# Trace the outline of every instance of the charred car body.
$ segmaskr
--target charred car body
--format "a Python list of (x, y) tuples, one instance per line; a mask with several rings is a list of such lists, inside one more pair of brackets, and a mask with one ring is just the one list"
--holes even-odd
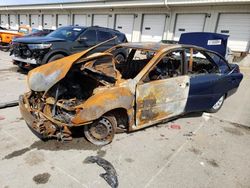
[[(127, 42), (126, 36), (118, 31), (112, 29), (99, 27), (95, 26), (91, 27), (69, 26), (61, 27), (46, 36), (42, 37), (29, 37), (17, 39), (13, 41), (11, 53), (10, 54), (12, 58), (14, 64), (15, 64), (22, 68), (32, 68), (61, 58), (78, 52), (84, 50), (104, 41), (116, 36), (117, 38), (95, 50), (95, 52), (107, 50), (109, 48), (123, 42)], [(119, 52), (115, 55), (119, 56), (116, 58), (126, 58), (126, 52)]]
[[(64, 140), (71, 140), (71, 128), (78, 126), (84, 126), (84, 133), (88, 140), (97, 145), (103, 145), (111, 142), (116, 132), (121, 131), (134, 131), (189, 112), (200, 111), (206, 111), (215, 112), (219, 110), (225, 98), (236, 91), (243, 77), (237, 65), (229, 64), (219, 54), (199, 47), (188, 45), (166, 45), (158, 43), (124, 43), (110, 49), (105, 52), (88, 55), (94, 48), (63, 58), (37, 68), (29, 72), (28, 79), (28, 84), (31, 91), (20, 97), (20, 111), (27, 123), (36, 133), (45, 138), (55, 137)], [(124, 49), (129, 50), (128, 58), (118, 63), (111, 52), (118, 49)], [(154, 52), (154, 56), (148, 60), (147, 51)]]

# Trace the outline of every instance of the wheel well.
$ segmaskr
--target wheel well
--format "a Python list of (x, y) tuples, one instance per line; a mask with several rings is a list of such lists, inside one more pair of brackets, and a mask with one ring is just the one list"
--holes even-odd
[(117, 127), (124, 130), (124, 131), (127, 130), (128, 130), (128, 117), (127, 110), (123, 108), (117, 108), (115, 109), (114, 109), (106, 113), (107, 114), (111, 114), (115, 116), (117, 123)]
[(225, 96), (225, 100), (228, 96), (228, 93), (225, 93), (224, 98)]
[(68, 54), (64, 52), (56, 52), (52, 54), (48, 57), (47, 61), (51, 60), (49, 59), (56, 55), (60, 55), (59, 54), (61, 55), (68, 56)]

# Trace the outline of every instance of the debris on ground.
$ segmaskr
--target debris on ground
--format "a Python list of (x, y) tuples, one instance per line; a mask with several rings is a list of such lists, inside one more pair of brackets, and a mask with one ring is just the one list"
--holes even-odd
[(37, 184), (43, 184), (47, 183), (51, 175), (48, 173), (42, 173), (44, 174), (39, 174), (33, 177), (33, 181)]
[(5, 118), (5, 117), (0, 115), (0, 120), (4, 120)]
[(0, 109), (11, 107), (18, 106), (19, 102), (18, 104), (18, 100), (16, 100), (12, 101), (3, 103), (0, 103)]
[(83, 161), (86, 163), (96, 163), (100, 166), (103, 167), (106, 172), (107, 173), (104, 173), (100, 174), (100, 178), (101, 177), (113, 188), (117, 188), (118, 186), (118, 180), (116, 171), (112, 164), (106, 160), (98, 156), (89, 156)]
[(187, 136), (190, 137), (195, 135), (191, 130), (191, 132), (183, 134), (183, 136)]
[(172, 129), (181, 129), (181, 126), (177, 124), (173, 124), (169, 127)]

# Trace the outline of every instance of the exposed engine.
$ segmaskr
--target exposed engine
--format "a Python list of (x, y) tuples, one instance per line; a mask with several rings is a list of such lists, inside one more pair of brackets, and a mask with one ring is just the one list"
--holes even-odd
[(104, 86), (110, 78), (106, 76), (101, 75), (97, 76), (92, 74), (98, 74), (87, 70), (81, 71), (80, 66), (74, 66), (68, 73), (65, 78), (64, 78), (51, 88), (47, 93), (41, 92), (36, 92), (32, 91), (29, 97), (29, 103), (32, 110), (32, 114), (38, 119), (42, 122), (39, 125), (39, 132), (48, 137), (56, 137), (60, 140), (71, 140), (71, 131), (67, 128), (72, 126), (71, 118), (75, 116), (76, 112), (75, 107), (83, 103), (92, 95), (95, 88)]

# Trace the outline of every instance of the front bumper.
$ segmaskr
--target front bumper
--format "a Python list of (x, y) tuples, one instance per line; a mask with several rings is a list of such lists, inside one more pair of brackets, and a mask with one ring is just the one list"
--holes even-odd
[[(30, 93), (26, 93), (26, 94), (20, 96), (19, 99), (19, 106), (20, 112), (22, 116), (26, 122), (28, 126), (35, 135), (42, 139), (53, 138), (55, 138), (61, 141), (68, 141), (72, 140), (71, 134), (72, 135), (71, 131), (69, 128), (73, 126), (72, 124), (66, 124), (58, 121), (54, 119), (48, 115), (40, 111), (31, 108), (30, 104), (29, 103), (29, 97)], [(32, 115), (35, 114), (37, 115)]]
[(11, 56), (12, 60), (17, 61), (23, 62), (29, 64), (37, 65), (38, 64), (36, 59), (27, 58), (27, 59), (22, 58), (18, 57), (16, 57), (13, 53)]
[(19, 106), (20, 112), (22, 116), (31, 130), (39, 137), (42, 138), (46, 138), (46, 135), (42, 134), (40, 129), (39, 128), (38, 124), (39, 122), (31, 113), (28, 109), (29, 104), (25, 103), (24, 97), (22, 94), (19, 98)]

